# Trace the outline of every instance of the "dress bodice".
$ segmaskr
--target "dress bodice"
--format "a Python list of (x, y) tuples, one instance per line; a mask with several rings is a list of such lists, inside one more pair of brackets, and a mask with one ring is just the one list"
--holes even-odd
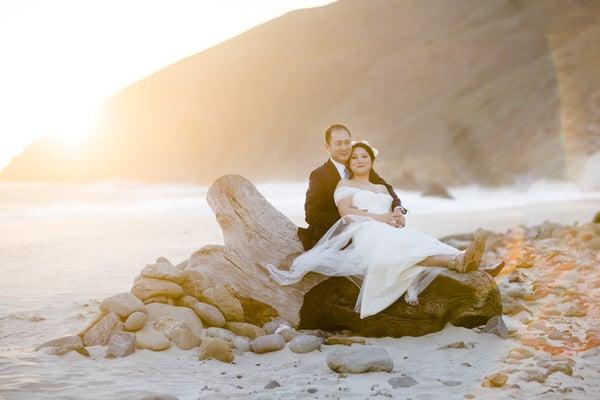
[(352, 206), (359, 209), (364, 210), (370, 213), (379, 214), (390, 212), (393, 199), (392, 196), (387, 193), (378, 193), (368, 190), (345, 186), (343, 186), (336, 189), (334, 194), (334, 198), (336, 205), (345, 198), (352, 196)]

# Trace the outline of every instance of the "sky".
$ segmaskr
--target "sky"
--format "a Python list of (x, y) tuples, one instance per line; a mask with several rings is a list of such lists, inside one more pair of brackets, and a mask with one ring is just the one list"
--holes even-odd
[(85, 136), (93, 124), (95, 111), (104, 99), (122, 88), (186, 57), (191, 56), (260, 24), (295, 9), (322, 6), (333, 0), (36, 0), (0, 0), (0, 170), (29, 144), (39, 137), (52, 135), (61, 139), (67, 144), (73, 144)]

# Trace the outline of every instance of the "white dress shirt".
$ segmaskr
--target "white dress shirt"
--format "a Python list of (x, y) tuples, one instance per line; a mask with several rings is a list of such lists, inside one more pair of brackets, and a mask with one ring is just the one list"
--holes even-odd
[(330, 158), (330, 159), (336, 168), (342, 180), (343, 179), (347, 179), (349, 178), (349, 174), (347, 173), (347, 169), (345, 165), (338, 162)]

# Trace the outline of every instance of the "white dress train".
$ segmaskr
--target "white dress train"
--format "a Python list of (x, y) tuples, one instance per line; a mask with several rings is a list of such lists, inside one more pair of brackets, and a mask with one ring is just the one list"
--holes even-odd
[[(364, 279), (357, 302), (356, 308), (362, 318), (378, 313), (393, 303), (404, 294), (407, 302), (415, 305), (418, 301), (417, 297), (445, 267), (425, 267), (417, 264), (428, 257), (436, 255), (454, 255), (461, 252), (431, 236), (411, 228), (397, 228), (370, 218), (354, 215), (347, 215), (334, 224), (314, 247), (296, 258), (288, 271), (280, 270), (271, 264), (267, 266), (273, 280), (284, 285), (296, 283), (308, 272), (315, 272), (330, 276), (341, 276), (364, 275)], [(337, 188), (333, 196), (337, 205), (344, 198), (352, 197), (352, 207), (375, 214), (382, 214), (390, 211), (393, 198), (388, 193), (377, 193), (367, 190), (344, 186)]]

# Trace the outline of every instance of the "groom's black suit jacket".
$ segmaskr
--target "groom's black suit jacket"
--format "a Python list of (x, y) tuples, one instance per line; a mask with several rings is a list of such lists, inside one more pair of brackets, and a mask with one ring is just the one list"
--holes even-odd
[[(312, 248), (334, 223), (338, 221), (340, 217), (337, 207), (334, 201), (334, 192), (338, 183), (341, 178), (335, 166), (330, 159), (322, 165), (311, 172), (309, 180), (309, 187), (306, 194), (305, 209), (306, 222), (309, 224), (308, 228), (298, 228), (298, 234), (303, 244), (305, 250)], [(370, 175), (369, 180), (375, 184), (384, 184), (393, 198), (392, 209), (401, 204), (400, 201), (393, 188), (372, 169)]]

